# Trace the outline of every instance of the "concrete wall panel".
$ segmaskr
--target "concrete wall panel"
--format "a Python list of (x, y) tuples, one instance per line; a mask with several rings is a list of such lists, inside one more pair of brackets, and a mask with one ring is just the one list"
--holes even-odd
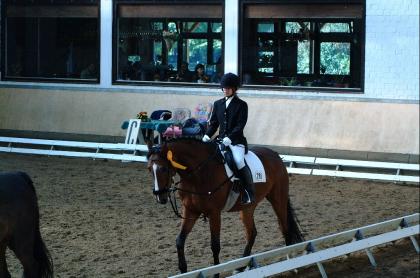
[[(290, 99), (244, 96), (249, 106), (249, 117), (246, 129), (246, 135), (250, 143), (255, 144), (294, 147), (412, 154), (419, 154), (419, 104), (347, 101), (339, 100)], [(2, 88), (0, 92), (0, 129), (31, 131), (120, 136), (125, 136), (125, 131), (120, 128), (122, 121), (134, 117), (140, 111), (152, 112), (157, 109), (171, 109), (185, 107), (193, 110), (198, 103), (214, 102), (220, 95), (209, 95), (203, 96), (191, 95), (134, 93), (128, 92), (70, 91)]]

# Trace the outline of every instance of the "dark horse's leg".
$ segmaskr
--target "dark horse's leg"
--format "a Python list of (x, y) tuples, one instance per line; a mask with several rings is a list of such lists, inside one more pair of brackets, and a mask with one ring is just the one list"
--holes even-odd
[(36, 194), (32, 181), (26, 173), (20, 172), (15, 173), (7, 173), (0, 176), (0, 184), (2, 188), (2, 198), (8, 200), (13, 205), (12, 210), (8, 210), (11, 215), (11, 219), (15, 219), (13, 226), (7, 228), (11, 232), (8, 237), (8, 246), (14, 253), (23, 266), (25, 278), (52, 277), (53, 275), (52, 262), (41, 236), (39, 228), (39, 212)]
[[(221, 249), (220, 244), (220, 239), (221, 219), (221, 213), (222, 212), (218, 211), (209, 216), (209, 220), (211, 235), (211, 249), (213, 254), (214, 264), (215, 265), (219, 264), (220, 263), (219, 258), (219, 254)], [(219, 275), (218, 274), (213, 277), (219, 277)]]
[(33, 231), (30, 232), (30, 235), (23, 235), (23, 230), (18, 230), (22, 232), (22, 233), (15, 234), (12, 239), (9, 246), (23, 266), (24, 273), (23, 277), (28, 278), (36, 277), (40, 277), (39, 266), (34, 256), (34, 244)]
[[(0, 278), (9, 278), (11, 277), (9, 272), (8, 272), (6, 260), (6, 245), (7, 245), (5, 240), (1, 241), (0, 242)], [(0, 228), (1, 230), (1, 226), (0, 224)], [(1, 235), (1, 231), (0, 229), (0, 233)]]
[(188, 210), (184, 208), (183, 213), (183, 218), (181, 226), (181, 230), (176, 239), (176, 243), (178, 258), (178, 264), (179, 270), (183, 273), (187, 272), (187, 265), (184, 252), (184, 247), (186, 239), (188, 235), (191, 231), (195, 223), (199, 216), (199, 214), (189, 211)]

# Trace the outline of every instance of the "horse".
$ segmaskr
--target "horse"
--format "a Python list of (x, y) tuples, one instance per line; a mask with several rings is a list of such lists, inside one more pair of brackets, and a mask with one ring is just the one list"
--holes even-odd
[[(198, 218), (202, 215), (209, 220), (211, 239), (211, 248), (215, 265), (219, 264), (221, 217), (221, 213), (224, 208), (227, 199), (233, 185), (224, 168), (224, 163), (219, 150), (219, 146), (215, 141), (205, 143), (195, 138), (184, 138), (180, 137), (164, 142), (160, 145), (153, 146), (150, 140), (146, 141), (149, 149), (147, 166), (154, 181), (154, 188), (153, 193), (159, 203), (164, 204), (169, 200), (173, 203), (170, 198), (173, 191), (178, 191), (182, 206), (181, 221), (181, 229), (176, 239), (176, 244), (179, 270), (183, 273), (187, 272), (187, 266), (184, 249), (186, 239)], [(269, 201), (276, 215), (280, 229), (287, 245), (301, 242), (305, 239), (302, 234), (288, 195), (289, 179), (286, 167), (277, 153), (268, 148), (255, 146), (250, 148), (262, 162), (266, 173), (266, 182), (255, 184), (255, 202), (245, 205), (241, 203), (239, 198), (229, 212), (240, 212), (240, 218), (244, 226), (247, 243), (243, 252), (243, 256), (249, 256), (257, 235), (257, 231), (254, 220), (254, 212), (258, 204), (265, 198)], [(178, 187), (174, 187), (174, 177), (177, 173), (180, 179)]]
[(50, 255), (42, 239), (39, 224), (39, 210), (36, 192), (31, 179), (25, 172), (6, 172), (0, 174), (0, 278), (7, 278), (11, 277), (7, 268), (6, 257), (6, 248), (9, 247), (14, 253), (23, 266), (23, 277), (28, 278), (49, 277), (53, 277), (53, 263)]

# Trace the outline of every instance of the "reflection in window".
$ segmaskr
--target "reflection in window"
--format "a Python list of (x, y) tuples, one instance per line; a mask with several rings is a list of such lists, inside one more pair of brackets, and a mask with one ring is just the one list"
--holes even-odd
[(208, 25), (208, 23), (206, 22), (184, 22), (183, 25), (183, 32), (190, 33), (207, 33)]
[[(118, 6), (117, 31), (118, 40), (123, 46), (118, 47), (117, 60), (117, 73), (116, 80), (175, 82), (198, 82), (197, 76), (200, 75), (200, 82), (210, 82), (217, 79), (215, 75), (219, 75), (223, 72), (222, 57), (222, 7), (218, 5), (194, 5), (188, 6), (193, 16), (194, 10), (200, 8), (200, 18), (180, 18), (173, 6), (157, 5), (136, 5), (122, 4)], [(127, 58), (134, 55), (139, 56), (139, 61), (132, 62)], [(201, 10), (206, 10), (209, 14), (204, 16)], [(202, 76), (202, 72), (208, 76)]]
[(194, 71), (196, 65), (199, 64), (208, 64), (207, 61), (207, 40), (205, 39), (187, 39), (183, 41), (183, 57), (185, 57), (189, 64), (189, 70)]
[(86, 6), (82, 15), (74, 15), (70, 6), (62, 6), (59, 14), (54, 6), (43, 6), (36, 9), (20, 6), (7, 6), (8, 14), (6, 21), (6, 64), (5, 77), (15, 79), (19, 78), (32, 79), (65, 79), (69, 80), (80, 79), (98, 82), (99, 70), (98, 11), (97, 6)]
[(285, 23), (286, 33), (299, 33), (304, 31), (309, 30), (310, 27), (309, 22), (287, 22)]
[(307, 74), (312, 73), (312, 71), (310, 61), (311, 56), (310, 41), (304, 40), (306, 41), (299, 41), (298, 44), (297, 68), (297, 73), (300, 74)]
[(323, 69), (320, 74), (343, 75), (350, 75), (350, 43), (343, 43), (329, 42), (327, 43), (321, 43), (321, 68)]

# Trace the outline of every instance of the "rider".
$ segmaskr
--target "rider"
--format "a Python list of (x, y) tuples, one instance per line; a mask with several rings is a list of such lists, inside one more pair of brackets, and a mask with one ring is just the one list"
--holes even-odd
[(203, 142), (208, 142), (220, 126), (219, 135), (223, 144), (231, 149), (235, 163), (239, 171), (239, 177), (245, 189), (245, 194), (243, 195), (242, 202), (246, 204), (254, 202), (254, 194), (255, 190), (251, 172), (244, 160), (245, 151), (247, 147), (247, 141), (244, 136), (243, 131), (247, 121), (248, 115), (248, 107), (246, 102), (240, 99), (237, 95), (237, 90), (239, 86), (239, 77), (232, 73), (227, 73), (222, 76), (220, 84), (225, 97), (214, 102), (213, 111), (209, 121), (209, 127), (202, 139)]

